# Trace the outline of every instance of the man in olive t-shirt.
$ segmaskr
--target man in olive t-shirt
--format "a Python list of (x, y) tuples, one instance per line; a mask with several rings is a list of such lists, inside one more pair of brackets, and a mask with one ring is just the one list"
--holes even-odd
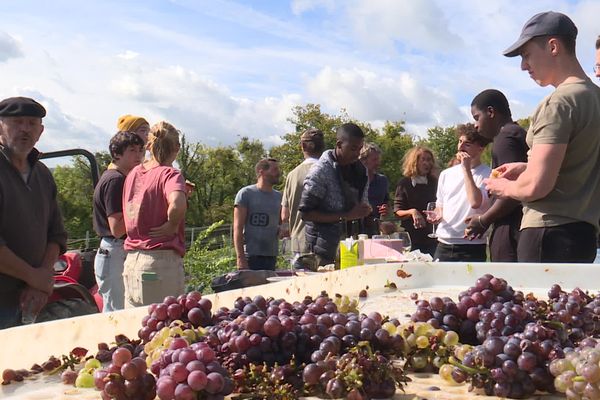
[(306, 245), (305, 230), (305, 224), (301, 217), (299, 210), (299, 206), (304, 186), (304, 181), (311, 168), (318, 160), (324, 150), (324, 136), (321, 130), (311, 128), (302, 133), (300, 140), (300, 144), (304, 158), (304, 161), (289, 172), (286, 178), (281, 207), (281, 217), (282, 223), (288, 222), (292, 244), (292, 251), (296, 253), (310, 252)]
[(546, 12), (535, 15), (527, 22), (517, 42), (503, 53), (509, 57), (521, 55), (521, 65), (540, 86), (552, 85), (556, 89), (542, 101), (534, 112), (526, 139), (530, 149), (527, 163), (509, 163), (497, 168), (500, 178), (487, 180), (487, 189), (495, 195), (523, 201), (523, 217), (518, 246), (518, 261), (523, 262), (592, 262), (596, 254), (596, 242), (600, 212), (600, 118), (600, 89), (588, 78), (575, 56), (576, 27), (571, 19), (564, 14), (553, 12)]

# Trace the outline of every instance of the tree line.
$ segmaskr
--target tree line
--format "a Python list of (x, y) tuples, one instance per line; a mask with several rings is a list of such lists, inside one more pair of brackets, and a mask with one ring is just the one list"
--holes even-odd
[[(352, 122), (360, 126), (366, 135), (365, 141), (375, 143), (383, 150), (380, 172), (387, 176), (390, 182), (391, 198), (396, 184), (402, 176), (402, 162), (405, 152), (416, 145), (425, 145), (433, 150), (438, 166), (443, 169), (456, 152), (457, 142), (454, 126), (429, 128), (426, 137), (420, 138), (405, 131), (405, 121), (386, 121), (382, 128), (373, 128), (369, 123), (352, 118), (343, 108), (336, 116), (323, 112), (317, 103), (294, 107), (289, 121), (295, 126), (295, 131), (283, 135), (283, 144), (266, 149), (259, 140), (242, 137), (233, 145), (212, 147), (199, 143), (189, 143), (183, 134), (181, 150), (177, 162), (185, 178), (196, 184), (196, 188), (190, 198), (186, 221), (186, 226), (206, 226), (221, 220), (228, 222), (232, 221), (234, 197), (239, 189), (256, 181), (254, 167), (257, 161), (266, 156), (278, 159), (284, 176), (303, 160), (299, 145), (300, 134), (307, 128), (318, 128), (324, 132), (326, 148), (332, 148), (335, 143), (335, 128), (343, 123)], [(92, 208), (93, 190), (89, 164), (82, 157), (75, 157), (70, 165), (57, 166), (53, 171), (58, 190), (58, 199), (70, 238), (83, 238), (87, 232), (93, 232), (92, 221)], [(95, 153), (102, 174), (111, 160), (107, 151)], [(526, 128), (530, 125), (528, 118), (517, 121)], [(489, 163), (490, 155), (489, 147), (482, 160)], [(283, 187), (283, 178), (279, 186)]]

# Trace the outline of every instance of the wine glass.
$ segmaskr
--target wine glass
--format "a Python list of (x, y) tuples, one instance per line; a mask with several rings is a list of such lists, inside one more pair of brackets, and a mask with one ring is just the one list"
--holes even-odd
[(405, 232), (398, 232), (398, 239), (401, 240), (403, 253), (406, 253), (411, 251), (412, 246), (411, 239), (409, 233), (404, 231)]
[(428, 222), (432, 224), (432, 233), (426, 235), (431, 238), (436, 238), (438, 237), (435, 232), (436, 230), (436, 225), (435, 221), (437, 221), (440, 216), (441, 208), (441, 204), (434, 202), (429, 202), (425, 211), (426, 216)]
[(292, 247), (292, 240), (289, 236), (281, 239), (280, 254), (284, 259), (289, 266), (289, 270), (293, 276), (294, 271), (294, 267), (293, 265), (295, 253)]

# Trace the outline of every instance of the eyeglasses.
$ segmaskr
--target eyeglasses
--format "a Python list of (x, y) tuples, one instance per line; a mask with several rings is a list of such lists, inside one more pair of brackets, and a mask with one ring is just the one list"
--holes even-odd
[(595, 64), (593, 68), (594, 73), (598, 73), (598, 72), (600, 69), (600, 64)]

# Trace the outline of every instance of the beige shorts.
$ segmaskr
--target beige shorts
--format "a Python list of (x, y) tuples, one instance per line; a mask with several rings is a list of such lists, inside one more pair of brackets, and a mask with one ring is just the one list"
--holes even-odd
[(184, 277), (183, 260), (181, 256), (172, 250), (139, 250), (127, 252), (123, 275), (125, 290), (125, 308), (130, 308), (162, 302), (165, 297), (170, 295), (177, 296), (184, 293)]

